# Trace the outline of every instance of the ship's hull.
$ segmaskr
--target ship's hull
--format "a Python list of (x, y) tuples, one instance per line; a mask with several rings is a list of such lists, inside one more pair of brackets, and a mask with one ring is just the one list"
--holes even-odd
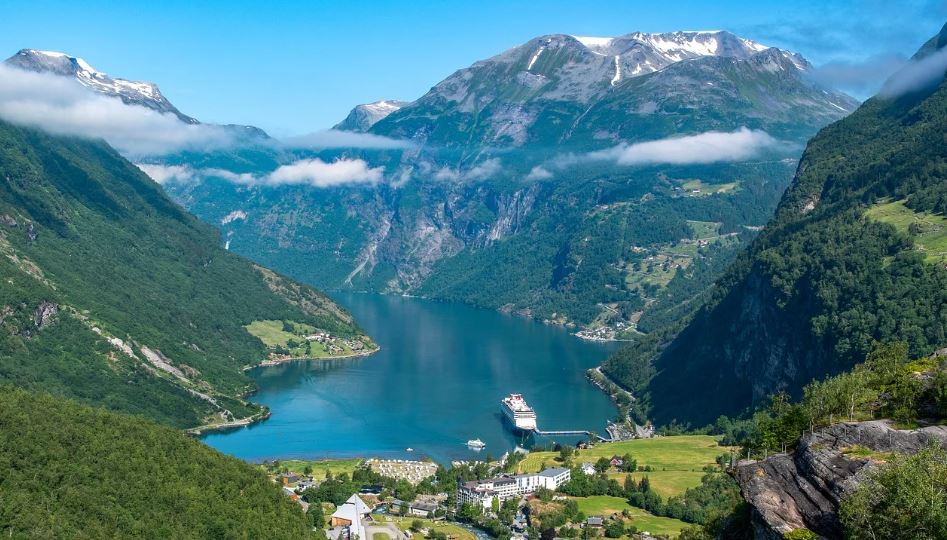
[(513, 429), (520, 432), (529, 433), (533, 432), (537, 430), (537, 426), (535, 417), (525, 418), (516, 418), (511, 410), (507, 407), (501, 405), (501, 410), (503, 413), (505, 418)]

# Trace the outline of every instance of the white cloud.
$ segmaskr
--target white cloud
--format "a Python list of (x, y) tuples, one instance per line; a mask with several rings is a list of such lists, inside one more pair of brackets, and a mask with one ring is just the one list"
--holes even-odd
[(455, 181), (461, 179), (461, 174), (457, 170), (447, 167), (443, 167), (437, 171), (434, 175), (434, 179), (440, 181)]
[(909, 63), (887, 80), (879, 93), (880, 97), (893, 98), (914, 91), (920, 90), (934, 85), (944, 79), (947, 68), (947, 48), (943, 48), (923, 58)]
[(236, 183), (245, 184), (255, 183), (257, 180), (255, 176), (249, 173), (237, 173), (228, 170), (217, 168), (206, 168), (200, 170), (200, 175), (207, 177), (216, 177)]
[(622, 144), (612, 148), (587, 154), (587, 159), (613, 161), (620, 165), (667, 164), (681, 165), (741, 161), (755, 157), (765, 150), (779, 145), (778, 141), (763, 131), (744, 128), (731, 132), (710, 131), (694, 135), (669, 138), (633, 144)]
[(555, 175), (554, 174), (542, 166), (536, 166), (531, 169), (527, 176), (525, 180), (543, 180), (551, 178)]
[[(439, 169), (434, 173), (433, 178), (439, 181), (459, 181), (480, 180), (488, 178), (496, 175), (502, 171), (502, 164), (500, 158), (490, 158), (482, 162), (467, 170), (462, 170), (451, 168), (446, 166)], [(422, 163), (422, 170), (425, 170), (425, 163)]]
[[(238, 131), (211, 124), (186, 124), (172, 114), (163, 114), (146, 107), (126, 104), (116, 97), (105, 96), (81, 85), (71, 78), (45, 73), (36, 73), (0, 64), (0, 118), (17, 124), (37, 127), (54, 134), (103, 139), (125, 155), (134, 158), (167, 154), (183, 150), (203, 151), (230, 147), (241, 143)], [(391, 149), (412, 147), (413, 143), (375, 135), (328, 130), (280, 141), (271, 141), (272, 145), (290, 148), (346, 148)]]
[(189, 182), (195, 178), (195, 171), (189, 166), (184, 165), (176, 166), (170, 166), (141, 163), (135, 165), (144, 172), (156, 182), (159, 184), (164, 184), (170, 181), (185, 182)]
[(175, 165), (171, 166), (141, 163), (136, 165), (160, 185), (171, 181), (182, 182), (189, 182), (207, 178), (218, 178), (240, 184), (265, 186), (282, 185), (308, 185), (316, 187), (329, 187), (333, 186), (365, 183), (372, 184), (380, 182), (383, 178), (383, 167), (371, 167), (362, 159), (342, 159), (332, 162), (324, 162), (318, 159), (296, 161), (290, 164), (281, 166), (267, 175), (259, 176), (216, 168), (195, 169), (189, 166)]
[(16, 124), (34, 126), (55, 134), (104, 139), (121, 152), (135, 156), (159, 154), (185, 149), (205, 149), (226, 146), (233, 142), (232, 134), (220, 126), (185, 124), (172, 114), (162, 114), (141, 106), (127, 105), (117, 98), (99, 95), (66, 77), (30, 72), (0, 64), (0, 118)]
[(491, 177), (499, 173), (502, 168), (500, 158), (490, 158), (478, 164), (472, 168), (463, 175), (464, 179), (469, 180), (477, 180)]
[(318, 159), (308, 159), (281, 166), (266, 177), (265, 184), (306, 184), (318, 187), (325, 187), (348, 184), (365, 183), (375, 184), (381, 181), (383, 177), (383, 167), (369, 167), (368, 163), (361, 159), (341, 159), (334, 162), (328, 163)]
[(902, 55), (886, 53), (876, 55), (857, 61), (832, 61), (810, 70), (811, 76), (821, 83), (833, 88), (842, 90), (854, 95), (865, 97), (873, 95), (888, 77), (900, 69), (908, 62)]

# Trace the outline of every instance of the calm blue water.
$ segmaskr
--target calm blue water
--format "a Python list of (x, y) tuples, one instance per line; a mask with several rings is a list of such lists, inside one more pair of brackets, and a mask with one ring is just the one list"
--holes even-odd
[[(381, 345), (382, 351), (365, 358), (324, 361), (301, 361), (252, 371), (260, 389), (253, 399), (270, 407), (273, 417), (262, 423), (235, 431), (208, 435), (203, 441), (217, 449), (250, 461), (279, 458), (368, 457), (431, 457), (440, 462), (501, 454), (522, 441), (505, 425), (499, 411), (499, 399), (512, 392), (522, 393), (537, 412), (540, 429), (581, 429), (604, 432), (605, 423), (617, 414), (607, 396), (585, 380), (585, 370), (598, 364), (616, 347), (612, 344), (583, 342), (561, 329), (488, 310), (403, 297), (360, 294), (338, 294), (334, 298), (352, 312), (362, 327)], [(465, 441), (480, 437), (488, 446), (480, 455), (466, 448)]]

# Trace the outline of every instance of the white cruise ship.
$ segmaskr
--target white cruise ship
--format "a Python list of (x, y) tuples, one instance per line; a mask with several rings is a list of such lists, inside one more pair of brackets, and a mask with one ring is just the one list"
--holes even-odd
[(529, 432), (537, 430), (537, 424), (535, 411), (526, 403), (521, 394), (510, 394), (509, 396), (501, 400), (501, 409), (514, 427), (518, 430)]

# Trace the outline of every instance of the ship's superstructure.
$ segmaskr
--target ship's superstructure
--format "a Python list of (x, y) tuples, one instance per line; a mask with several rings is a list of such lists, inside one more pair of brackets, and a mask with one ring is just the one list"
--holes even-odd
[(517, 430), (531, 432), (537, 430), (537, 420), (535, 411), (526, 403), (521, 394), (511, 394), (501, 400), (501, 409), (506, 417)]

